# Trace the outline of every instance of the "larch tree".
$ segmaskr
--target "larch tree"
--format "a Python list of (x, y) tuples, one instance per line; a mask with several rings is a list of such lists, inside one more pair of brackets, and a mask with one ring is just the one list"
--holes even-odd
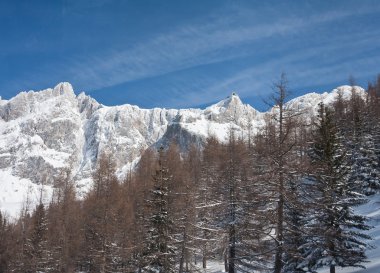
[(206, 142), (202, 155), (200, 170), (200, 174), (198, 186), (196, 190), (195, 202), (196, 218), (196, 239), (198, 247), (199, 248), (202, 262), (202, 268), (207, 268), (207, 262), (211, 257), (212, 253), (215, 253), (218, 247), (220, 228), (215, 217), (215, 212), (221, 203), (218, 197), (215, 193), (215, 189), (219, 188), (219, 181), (218, 177), (219, 171), (219, 162), (221, 154), (221, 146), (215, 137), (210, 137)]
[(228, 266), (228, 273), (234, 273), (237, 271), (239, 263), (243, 261), (240, 256), (240, 248), (243, 244), (241, 229), (245, 219), (244, 213), (247, 212), (244, 208), (245, 204), (244, 195), (244, 185), (247, 181), (246, 177), (243, 172), (245, 155), (244, 154), (244, 143), (236, 139), (232, 127), (230, 130), (229, 142), (224, 148), (224, 154), (225, 156), (221, 162), (220, 167), (221, 180), (222, 184), (216, 192), (220, 192), (221, 210), (219, 211), (218, 216), (220, 222), (225, 232), (227, 247), (226, 245), (226, 250)]
[(119, 189), (118, 181), (115, 175), (115, 168), (110, 154), (102, 154), (99, 159), (97, 168), (93, 175), (94, 184), (93, 189), (88, 195), (84, 201), (84, 223), (85, 241), (83, 254), (84, 254), (85, 265), (89, 268), (90, 272), (99, 272), (103, 273), (111, 271), (115, 261), (113, 258), (117, 244), (114, 239), (116, 224), (116, 216), (113, 198)]
[(182, 181), (181, 189), (178, 193), (179, 205), (176, 219), (180, 220), (176, 228), (180, 234), (179, 239), (179, 273), (194, 271), (196, 267), (196, 261), (194, 261), (193, 257), (198, 248), (197, 233), (198, 229), (196, 219), (196, 192), (199, 184), (201, 173), (201, 153), (195, 145), (192, 145), (183, 160), (183, 164), (182, 173), (180, 177)]
[(260, 195), (260, 185), (257, 180), (252, 179), (251, 164), (249, 157), (249, 145), (241, 139), (236, 138), (233, 129), (231, 128), (228, 144), (223, 145), (223, 156), (220, 162), (220, 180), (222, 184), (219, 190), (214, 190), (214, 192), (222, 192), (221, 207), (223, 210), (219, 212), (218, 216), (221, 224), (226, 233), (228, 272), (232, 273), (237, 272), (249, 272), (253, 270), (259, 270), (264, 268), (262, 259), (265, 251), (263, 250), (265, 233), (265, 229), (268, 225), (263, 216), (264, 202)]
[(286, 212), (286, 206), (293, 201), (287, 193), (290, 189), (291, 183), (296, 183), (296, 174), (291, 166), (294, 155), (294, 151), (296, 144), (293, 133), (296, 127), (296, 118), (300, 114), (285, 103), (289, 97), (288, 82), (284, 72), (279, 81), (274, 84), (274, 92), (271, 97), (271, 103), (275, 105), (271, 112), (267, 121), (264, 135), (266, 147), (264, 150), (266, 159), (266, 176), (268, 188), (268, 198), (272, 205), (272, 213), (270, 213), (273, 223), (274, 235), (274, 273), (281, 273), (284, 265), (284, 255), (286, 248), (285, 244)]

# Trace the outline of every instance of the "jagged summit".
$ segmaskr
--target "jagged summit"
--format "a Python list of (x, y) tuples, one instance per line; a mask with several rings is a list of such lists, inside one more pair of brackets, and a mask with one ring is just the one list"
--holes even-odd
[(58, 95), (73, 95), (74, 93), (74, 91), (72, 85), (68, 82), (62, 82), (58, 84), (53, 88), (53, 92)]
[(233, 107), (238, 107), (243, 105), (243, 103), (240, 98), (237, 94), (238, 93), (232, 92), (230, 96), (225, 100), (225, 106), (226, 108)]
[(234, 107), (243, 106), (243, 103), (240, 98), (237, 94), (236, 92), (232, 92), (231, 95), (217, 103), (207, 108), (208, 109), (215, 109), (215, 110), (219, 108), (229, 108)]

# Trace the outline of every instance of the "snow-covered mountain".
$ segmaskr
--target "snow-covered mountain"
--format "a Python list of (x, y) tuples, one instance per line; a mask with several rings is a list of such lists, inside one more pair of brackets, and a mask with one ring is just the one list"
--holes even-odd
[[(38, 195), (40, 185), (44, 185), (45, 191), (51, 192), (51, 187), (54, 180), (65, 168), (70, 168), (77, 185), (79, 194), (85, 192), (91, 183), (91, 174), (101, 153), (109, 151), (115, 159), (118, 176), (123, 177), (138, 160), (142, 152), (149, 147), (164, 144), (175, 139), (183, 150), (191, 143), (201, 144), (207, 137), (214, 136), (223, 141), (227, 139), (229, 130), (233, 129), (238, 136), (247, 137), (249, 129), (254, 134), (264, 125), (265, 116), (269, 113), (262, 113), (243, 103), (235, 93), (218, 103), (204, 109), (143, 109), (129, 104), (111, 107), (104, 106), (83, 93), (76, 96), (71, 85), (67, 83), (60, 83), (56, 87), (37, 92), (22, 92), (10, 100), (0, 100), (0, 208), (15, 214), (21, 202), (25, 201), (27, 195), (31, 198)], [(319, 102), (323, 101), (328, 105), (337, 95), (340, 90), (346, 97), (351, 95), (351, 87), (343, 86), (323, 94), (311, 93), (292, 100), (288, 103), (288, 107), (303, 110), (309, 115), (314, 115)], [(268, 112), (277, 111), (275, 107)], [(364, 89), (357, 89), (364, 94)]]

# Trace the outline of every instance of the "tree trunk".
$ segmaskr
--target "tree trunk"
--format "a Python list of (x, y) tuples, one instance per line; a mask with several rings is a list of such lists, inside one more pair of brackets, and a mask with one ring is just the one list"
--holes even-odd
[(230, 232), (229, 249), (229, 254), (228, 273), (235, 273), (235, 262), (236, 254), (235, 235), (235, 227), (233, 224), (230, 228)]
[(185, 246), (185, 242), (187, 238), (186, 237), (186, 228), (184, 228), (184, 234), (183, 241), (181, 247), (181, 255), (179, 265), (179, 273), (183, 273), (184, 264), (185, 258), (185, 250), (186, 252)]
[[(207, 260), (207, 243), (205, 242), (203, 243), (202, 258), (202, 268), (204, 268), (205, 269), (207, 265), (206, 266)], [(205, 230), (204, 229), (203, 233), (205, 240), (207, 237), (207, 231)]]
[(330, 267), (330, 273), (335, 273), (335, 267), (336, 266), (332, 265)]
[(274, 273), (281, 273), (282, 268), (283, 264), (282, 265), (283, 244), (283, 212), (284, 208), (283, 183), (282, 175), (280, 173), (280, 186), (279, 184), (280, 189), (279, 190), (280, 192), (278, 204), (277, 219), (277, 228), (276, 245), (275, 264)]
[(224, 262), (225, 272), (228, 272), (229, 266), (228, 268), (228, 263), (227, 250), (225, 250), (224, 255)]
[(283, 265), (282, 259), (283, 251), (283, 235), (284, 201), (284, 196), (285, 192), (284, 183), (284, 143), (285, 139), (284, 128), (284, 103), (286, 94), (285, 91), (285, 79), (283, 74), (281, 80), (281, 85), (279, 85), (280, 97), (279, 98), (279, 123), (278, 154), (279, 174), (278, 197), (277, 217), (276, 244), (276, 249), (275, 260), (274, 273), (281, 273)]

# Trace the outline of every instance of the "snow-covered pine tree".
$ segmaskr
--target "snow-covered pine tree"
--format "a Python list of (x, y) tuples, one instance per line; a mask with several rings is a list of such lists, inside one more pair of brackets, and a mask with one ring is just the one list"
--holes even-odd
[(175, 261), (174, 257), (176, 248), (175, 249), (173, 234), (173, 222), (171, 213), (168, 208), (168, 196), (170, 191), (168, 186), (172, 177), (169, 170), (165, 165), (163, 153), (163, 148), (159, 149), (158, 169), (153, 177), (154, 183), (154, 187), (151, 191), (151, 195), (147, 201), (149, 209), (146, 216), (147, 232), (145, 240), (145, 248), (142, 254), (142, 258), (145, 265), (142, 270), (145, 272), (154, 273), (170, 273), (175, 271)]
[(285, 220), (284, 239), (283, 272), (292, 273), (298, 273), (305, 272), (305, 270), (299, 266), (303, 263), (303, 250), (299, 247), (306, 243), (305, 228), (308, 220), (307, 216), (308, 212), (308, 207), (305, 196), (305, 186), (303, 185), (304, 181), (301, 179), (295, 179), (289, 183), (289, 188), (287, 192), (287, 199), (293, 200), (290, 202), (285, 202)]
[(360, 156), (357, 161), (359, 166), (359, 173), (363, 182), (361, 186), (363, 192), (367, 195), (371, 195), (380, 192), (380, 99), (376, 92), (376, 88), (380, 90), (380, 76), (377, 83), (372, 89), (369, 87), (367, 94), (366, 102), (363, 110), (363, 123), (359, 147), (359, 154)]
[(47, 229), (48, 225), (46, 217), (46, 211), (44, 206), (41, 201), (37, 206), (32, 217), (32, 228), (30, 236), (28, 239), (27, 244), (26, 250), (28, 251), (30, 258), (30, 268), (31, 272), (51, 272), (51, 254), (48, 248), (47, 233)]
[(368, 123), (368, 130), (373, 138), (375, 149), (375, 153), (377, 157), (378, 161), (378, 165), (380, 166), (380, 74), (379, 74), (376, 82), (370, 83), (367, 90), (368, 94), (367, 105), (368, 114), (366, 117), (368, 120), (367, 125)]
[(350, 179), (350, 183), (356, 186), (359, 191), (367, 195), (374, 194), (380, 190), (380, 172), (377, 159), (373, 131), (374, 124), (372, 123), (370, 102), (369, 98), (365, 101), (360, 94), (357, 86), (351, 83), (351, 97), (347, 104), (347, 108), (345, 111), (345, 122), (339, 123), (339, 128), (344, 137), (343, 142), (348, 152), (347, 155), (351, 166)]
[(350, 182), (356, 186), (358, 190), (366, 195), (372, 195), (380, 191), (380, 167), (378, 162), (378, 158), (376, 154), (376, 148), (373, 136), (369, 133), (364, 132), (360, 137), (356, 143), (353, 147), (351, 151), (350, 157), (351, 167)]
[(369, 246), (366, 240), (371, 239), (362, 232), (369, 229), (365, 217), (355, 214), (353, 208), (366, 202), (365, 196), (355, 191), (355, 189), (349, 181), (350, 167), (347, 161), (347, 156), (338, 133), (337, 127), (333, 118), (333, 113), (321, 103), (319, 110), (318, 122), (314, 134), (314, 138), (310, 155), (313, 169), (310, 175), (311, 186), (313, 190), (313, 205), (314, 209), (308, 222), (308, 227), (309, 236), (307, 241), (301, 248), (305, 255), (303, 264), (298, 267), (313, 271), (324, 266), (330, 266), (330, 273), (335, 273), (336, 266), (345, 267), (350, 266), (359, 267), (363, 267), (362, 263), (366, 261), (365, 249)]

